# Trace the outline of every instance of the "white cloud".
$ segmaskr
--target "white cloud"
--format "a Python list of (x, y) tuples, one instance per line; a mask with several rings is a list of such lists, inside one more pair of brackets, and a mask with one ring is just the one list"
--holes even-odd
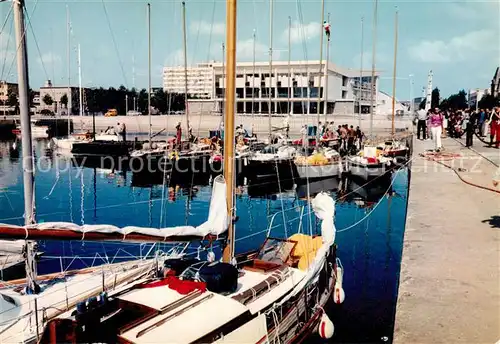
[[(253, 60), (253, 38), (243, 40), (239, 40), (237, 43), (237, 61), (249, 61)], [(255, 42), (255, 55), (257, 61), (261, 61), (269, 57), (269, 47), (259, 42)], [(273, 53), (273, 59), (278, 60), (280, 57), (280, 51), (274, 50)]]
[(48, 65), (60, 64), (61, 62), (61, 58), (59, 55), (52, 52), (47, 52), (49, 53), (45, 53), (38, 57), (37, 56), (37, 61), (39, 64), (47, 66)]
[(179, 66), (184, 64), (184, 54), (182, 49), (177, 49), (169, 54), (165, 60), (164, 66)]
[[(322, 29), (322, 25), (319, 24), (319, 22), (311, 22), (307, 24), (302, 25), (298, 22), (294, 22), (291, 26), (290, 33), (290, 39), (293, 44), (299, 43), (313, 39), (321, 34)], [(282, 35), (283, 40), (288, 40), (289, 28), (287, 27)]]
[(204, 35), (210, 35), (211, 32), (213, 34), (211, 35), (216, 35), (220, 36), (225, 34), (225, 23), (219, 22), (210, 23), (202, 20), (203, 21), (196, 21), (191, 23), (190, 28), (191, 33), (195, 34)]
[(456, 36), (447, 41), (441, 40), (422, 40), (416, 45), (409, 48), (409, 53), (412, 58), (420, 62), (431, 63), (444, 63), (454, 61), (463, 61), (475, 57), (486, 52), (499, 49), (498, 44), (498, 37), (493, 30), (479, 30), (470, 32), (460, 36)]

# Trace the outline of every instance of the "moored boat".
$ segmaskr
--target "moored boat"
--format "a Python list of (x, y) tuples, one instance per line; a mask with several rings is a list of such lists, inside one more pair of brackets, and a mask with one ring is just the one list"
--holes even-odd
[(339, 153), (333, 149), (329, 148), (326, 148), (319, 152), (315, 151), (311, 156), (300, 156), (295, 158), (294, 162), (297, 170), (297, 174), (300, 179), (320, 179), (340, 176), (342, 169), (341, 158)]

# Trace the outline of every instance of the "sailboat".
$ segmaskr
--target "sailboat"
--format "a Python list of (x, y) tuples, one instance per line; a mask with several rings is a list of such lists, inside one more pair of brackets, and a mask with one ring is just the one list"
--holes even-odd
[(133, 228), (117, 228), (109, 225), (95, 226), (91, 229), (74, 225), (42, 224), (10, 230), (12, 235), (28, 238), (46, 238), (56, 234), (59, 239), (78, 238), (88, 240), (140, 240), (171, 241), (206, 240), (210, 249), (215, 241), (224, 245), (223, 262), (216, 261), (213, 252), (204, 260), (185, 257), (167, 258), (156, 277), (134, 281), (120, 289), (108, 293), (98, 300), (91, 299), (47, 322), (39, 343), (74, 342), (109, 342), (148, 343), (160, 340), (178, 343), (228, 343), (241, 342), (250, 343), (271, 342), (294, 343), (303, 341), (311, 332), (316, 331), (325, 339), (333, 336), (333, 325), (323, 309), (332, 296), (336, 303), (344, 302), (345, 294), (342, 288), (342, 267), (336, 256), (334, 216), (335, 204), (332, 197), (320, 192), (311, 202), (312, 209), (321, 222), (320, 237), (299, 233), (280, 239), (271, 236), (270, 230), (260, 249), (236, 256), (234, 247), (235, 233), (233, 221), (235, 217), (233, 181), (234, 161), (234, 121), (236, 46), (236, 0), (227, 0), (227, 81), (225, 121), (224, 177), (216, 176), (207, 222), (197, 227), (186, 226), (160, 230)]
[[(119, 228), (111, 225), (79, 225), (68, 223), (35, 223), (32, 200), (33, 180), (32, 169), (24, 168), (25, 183), (26, 219), (25, 226), (0, 225), (0, 238), (21, 239), (27, 240), (26, 251), (28, 279), (19, 285), (27, 287), (2, 291), (2, 306), (10, 309), (4, 315), (0, 331), (3, 341), (51, 343), (66, 342), (112, 342), (145, 343), (161, 340), (178, 343), (282, 342), (287, 343), (299, 343), (315, 330), (325, 339), (333, 336), (333, 325), (323, 309), (332, 296), (335, 303), (343, 303), (345, 296), (342, 286), (343, 269), (336, 255), (334, 215), (336, 203), (326, 193), (319, 193), (311, 202), (311, 207), (321, 223), (320, 236), (301, 233), (279, 239), (271, 235), (271, 229), (259, 250), (235, 256), (234, 199), (234, 122), (236, 47), (236, 0), (227, 0), (227, 57), (226, 130), (224, 156), (224, 176), (215, 177), (207, 221), (198, 226), (183, 226), (159, 229), (136, 227)], [(216, 261), (213, 252), (209, 252), (206, 260), (192, 259), (185, 255), (167, 256), (164, 262), (158, 260), (123, 263), (134, 264), (135, 268), (119, 266), (120, 273), (97, 268), (91, 270), (91, 278), (85, 279), (83, 272), (70, 276), (76, 280), (74, 284), (50, 284), (42, 288), (38, 285), (32, 258), (32, 244), (31, 240), (76, 240), (154, 242), (204, 242), (210, 250), (214, 243), (222, 243), (224, 250), (222, 262)], [(16, 33), (24, 48), (18, 50), (21, 110), (23, 123), (28, 133), (30, 128), (27, 107), (27, 63), (25, 59), (25, 40), (22, 35), (23, 25), (16, 25)], [(23, 155), (29, 157), (31, 152), (30, 135), (23, 135)], [(15, 4), (16, 18), (22, 18), (23, 0)], [(86, 292), (81, 292), (82, 285), (91, 289)], [(29, 159), (24, 159), (23, 164), (33, 164)]]

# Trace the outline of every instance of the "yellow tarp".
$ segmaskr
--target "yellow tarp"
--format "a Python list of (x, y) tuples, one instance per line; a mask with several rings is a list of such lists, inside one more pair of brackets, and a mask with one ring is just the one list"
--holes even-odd
[(309, 265), (314, 259), (316, 255), (317, 250), (322, 246), (322, 240), (321, 236), (316, 237), (314, 238), (308, 235), (298, 233), (293, 235), (288, 239), (297, 242), (297, 244), (293, 252), (293, 258), (298, 260), (298, 268), (303, 271), (307, 269)]

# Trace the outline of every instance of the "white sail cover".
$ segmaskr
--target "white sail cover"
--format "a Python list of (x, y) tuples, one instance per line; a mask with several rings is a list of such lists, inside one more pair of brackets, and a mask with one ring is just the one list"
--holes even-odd
[(279, 304), (283, 304), (302, 291), (307, 284), (314, 282), (319, 278), (319, 274), (325, 263), (330, 247), (334, 244), (336, 229), (334, 224), (335, 210), (335, 201), (327, 194), (323, 192), (319, 194), (313, 199), (311, 203), (316, 216), (322, 220), (321, 225), (321, 230), (323, 245), (317, 250), (315, 260), (310, 264), (304, 277), (294, 288)]
[[(78, 225), (73, 223), (59, 222), (50, 222), (40, 223), (28, 226), (28, 228), (36, 229), (41, 231), (46, 230), (69, 230), (82, 233), (94, 233), (121, 234), (124, 238), (129, 234), (141, 234), (165, 239), (172, 236), (198, 236), (203, 237), (209, 235), (213, 235), (217, 236), (225, 232), (228, 227), (228, 223), (226, 192), (226, 184), (223, 176), (217, 176), (214, 180), (208, 218), (206, 222), (196, 227), (190, 226), (183, 226), (160, 228), (154, 228), (130, 226), (120, 228), (116, 226), (104, 224), (94, 225)], [(6, 225), (5, 226), (15, 227), (17, 226)]]
[(23, 248), (25, 243), (25, 241), (21, 240), (7, 241), (9, 240), (0, 240), (0, 255), (20, 254), (23, 252)]

